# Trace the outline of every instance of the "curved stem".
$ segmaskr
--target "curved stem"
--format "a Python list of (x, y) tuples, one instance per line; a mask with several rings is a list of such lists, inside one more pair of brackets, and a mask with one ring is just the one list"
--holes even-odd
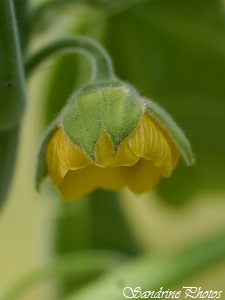
[(32, 55), (26, 60), (25, 65), (25, 72), (28, 77), (32, 71), (43, 61), (52, 55), (57, 53), (60, 51), (72, 51), (81, 52), (85, 54), (90, 58), (92, 62), (93, 68), (92, 80), (97, 81), (104, 81), (111, 80), (115, 78), (113, 71), (111, 60), (106, 52), (100, 45), (93, 41), (87, 38), (79, 36), (70, 37), (61, 39), (57, 41), (51, 43)]

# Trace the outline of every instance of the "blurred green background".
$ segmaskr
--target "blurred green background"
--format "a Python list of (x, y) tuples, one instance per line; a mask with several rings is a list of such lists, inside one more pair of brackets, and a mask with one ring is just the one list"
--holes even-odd
[[(90, 66), (88, 60), (80, 55), (68, 54), (47, 61), (38, 68), (29, 81), (30, 104), (22, 128), (17, 168), (12, 188), (0, 219), (0, 294), (19, 278), (38, 266), (44, 265), (54, 253), (61, 254), (84, 249), (112, 249), (133, 256), (141, 252), (162, 255), (168, 255), (192, 245), (225, 229), (225, 81), (225, 2), (220, 0), (122, 0), (68, 1), (58, 0), (56, 5), (46, 5), (47, 1), (34, 1), (29, 4), (32, 9), (39, 9), (34, 18), (28, 52), (40, 48), (51, 40), (71, 34), (79, 34), (91, 37), (101, 43), (107, 50), (112, 58), (117, 76), (136, 86), (143, 96), (154, 99), (170, 113), (185, 132), (192, 144), (197, 162), (195, 166), (187, 168), (182, 161), (170, 178), (162, 180), (155, 191), (139, 196), (134, 195), (125, 189), (119, 195), (118, 207), (114, 207), (114, 200), (108, 199), (99, 202), (94, 199), (85, 199), (77, 203), (69, 204), (63, 202), (50, 185), (49, 181), (43, 184), (41, 195), (35, 192), (33, 180), (37, 153), (41, 137), (46, 127), (56, 116), (74, 90), (87, 81), (90, 75)], [(221, 263), (168, 287), (177, 289), (183, 285), (200, 286), (206, 290), (220, 290), (224, 289), (225, 262)], [(34, 289), (22, 299), (51, 299), (52, 286), (44, 286)], [(91, 242), (87, 237), (88, 225), (95, 229)], [(89, 213), (91, 207), (92, 216), (91, 222)], [(92, 208), (91, 200), (95, 201)]]

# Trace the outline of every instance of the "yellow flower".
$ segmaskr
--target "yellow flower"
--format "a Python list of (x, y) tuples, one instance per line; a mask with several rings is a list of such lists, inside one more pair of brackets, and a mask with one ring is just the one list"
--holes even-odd
[[(83, 196), (88, 194), (96, 189), (117, 190), (128, 186), (134, 193), (141, 193), (152, 189), (159, 181), (163, 177), (169, 177), (176, 166), (179, 158), (178, 149), (171, 137), (146, 110), (144, 111), (136, 127), (121, 141), (116, 149), (111, 136), (103, 127), (94, 147), (94, 158), (87, 154), (83, 148), (75, 144), (67, 134), (63, 128), (58, 128), (52, 136), (46, 148), (45, 156), (48, 172), (53, 182), (58, 188), (65, 199), (72, 201), (77, 200)], [(78, 127), (73, 130), (79, 130)]]
[[(100, 46), (87, 39), (77, 38), (66, 40), (66, 44), (83, 51), (92, 59), (93, 67), (93, 72), (91, 80), (72, 95), (68, 102), (47, 131), (39, 151), (36, 175), (36, 186), (38, 190), (42, 181), (48, 174), (65, 199), (74, 201), (90, 193), (96, 189), (103, 189), (111, 191), (127, 187), (136, 193), (144, 192), (153, 188), (162, 177), (169, 177), (177, 164), (180, 154), (189, 166), (194, 163), (194, 159), (190, 144), (183, 133), (166, 111), (151, 100), (143, 98), (134, 87), (118, 79), (114, 74), (110, 58)], [(44, 53), (50, 54), (55, 47), (60, 47), (65, 44), (59, 42), (54, 47), (47, 48)]]
[(37, 189), (46, 175), (50, 175), (53, 182), (65, 199), (75, 201), (97, 189), (102, 189), (112, 191), (127, 187), (137, 194), (153, 189), (162, 177), (169, 177), (178, 163), (179, 154), (183, 157), (188, 165), (192, 164), (194, 160), (192, 151), (189, 143), (182, 131), (162, 108), (152, 101), (142, 98), (133, 87), (117, 81), (117, 83), (104, 83), (85, 87), (72, 96), (68, 104), (63, 110), (59, 116), (49, 129), (40, 149), (36, 177)]

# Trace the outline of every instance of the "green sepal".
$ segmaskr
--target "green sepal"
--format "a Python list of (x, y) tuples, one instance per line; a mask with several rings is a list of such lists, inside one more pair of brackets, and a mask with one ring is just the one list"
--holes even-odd
[(94, 159), (94, 153), (93, 149), (100, 134), (101, 128), (100, 108), (99, 97), (99, 92), (94, 91), (90, 93), (82, 93), (74, 97), (73, 101), (67, 106), (65, 114), (63, 118), (63, 126), (65, 131), (74, 143), (79, 146), (82, 147), (91, 158)]
[(57, 124), (59, 123), (58, 119), (55, 119), (53, 123), (50, 125), (45, 134), (41, 143), (41, 145), (38, 154), (36, 171), (35, 176), (35, 184), (37, 191), (39, 191), (41, 182), (43, 181), (48, 174), (45, 158), (46, 149), (49, 142), (49, 141), (57, 129)]
[(103, 128), (110, 134), (116, 150), (121, 141), (133, 131), (139, 122), (143, 112), (143, 104), (137, 92), (130, 86), (121, 82), (107, 82), (107, 83), (95, 85), (90, 87), (86, 87), (72, 97), (71, 101), (64, 111), (62, 119), (62, 125), (64, 129), (73, 142), (80, 147), (82, 147), (90, 157), (94, 160), (95, 158), (94, 148)]
[(143, 106), (139, 96), (133, 88), (128, 85), (125, 85), (120, 88), (110, 89), (103, 90), (101, 94), (101, 108), (103, 119), (103, 125), (107, 132), (110, 134), (114, 144), (115, 150), (124, 139), (135, 129), (141, 118), (143, 111)]
[(191, 145), (189, 141), (182, 130), (181, 129), (175, 122), (169, 114), (161, 107), (158, 104), (151, 100), (145, 100), (146, 109), (150, 116), (167, 132), (169, 136), (173, 141), (177, 147), (182, 157), (188, 166), (192, 166), (195, 162), (195, 157), (192, 150)]

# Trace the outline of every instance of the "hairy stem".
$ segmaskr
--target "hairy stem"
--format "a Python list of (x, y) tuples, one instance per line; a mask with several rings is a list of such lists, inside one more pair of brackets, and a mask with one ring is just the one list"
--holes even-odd
[(28, 58), (25, 64), (26, 75), (29, 76), (32, 71), (43, 61), (54, 54), (56, 54), (60, 51), (70, 51), (81, 52), (85, 54), (90, 58), (92, 62), (93, 68), (92, 81), (104, 81), (111, 80), (115, 77), (113, 71), (111, 60), (109, 56), (101, 46), (93, 41), (87, 38), (79, 36), (75, 36), (73, 37), (63, 38), (63, 39), (53, 42), (43, 48)]
[(26, 88), (21, 55), (17, 26), (14, 8), (14, 4), (12, 0), (2, 0), (0, 7), (0, 80), (0, 129), (8, 129), (19, 123), (23, 115), (26, 103)]

